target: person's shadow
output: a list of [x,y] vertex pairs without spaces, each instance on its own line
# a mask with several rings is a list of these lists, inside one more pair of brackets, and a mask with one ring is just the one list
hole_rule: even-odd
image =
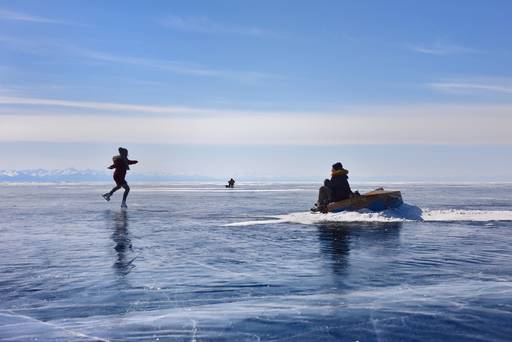
[[113,266],[115,269],[117,274],[123,276],[127,275],[135,266],[133,263],[136,257],[131,257],[133,252],[132,242],[129,236],[128,225],[128,213],[123,210],[118,212],[110,212],[113,218],[113,232],[111,236],[112,239],[115,244],[114,249],[116,252],[116,259]]

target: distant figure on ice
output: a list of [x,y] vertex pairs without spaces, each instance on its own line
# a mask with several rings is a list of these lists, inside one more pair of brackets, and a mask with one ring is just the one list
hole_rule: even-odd
[[128,195],[130,190],[128,184],[125,179],[126,173],[130,169],[129,165],[138,163],[138,161],[128,159],[128,150],[119,146],[119,155],[113,157],[113,164],[107,168],[111,169],[115,169],[113,174],[113,178],[117,185],[109,192],[102,195],[105,200],[110,201],[110,198],[113,194],[115,192],[121,188],[121,187],[125,189],[122,201],[121,208],[127,208],[126,201]]
[[232,177],[228,182],[228,185],[226,185],[226,188],[234,188],[235,181]]
[[324,181],[324,185],[319,190],[319,194],[317,203],[315,204],[316,208],[312,208],[312,212],[313,211],[327,212],[327,205],[332,202],[342,201],[351,197],[353,193],[348,182],[348,170],[344,169],[342,164],[338,162],[331,166],[332,167],[330,180],[326,179]]

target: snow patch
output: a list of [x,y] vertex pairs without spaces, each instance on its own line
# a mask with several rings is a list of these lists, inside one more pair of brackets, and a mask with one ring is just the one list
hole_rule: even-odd
[[328,222],[401,222],[414,221],[437,222],[468,221],[482,222],[495,221],[512,221],[512,211],[486,210],[474,210],[452,209],[438,210],[422,209],[416,206],[404,204],[398,208],[386,210],[381,212],[372,212],[368,210],[342,212],[322,214],[323,213],[299,212],[269,217],[269,220],[258,220],[230,223],[225,226],[248,226],[262,224],[288,223],[307,224],[316,224]]

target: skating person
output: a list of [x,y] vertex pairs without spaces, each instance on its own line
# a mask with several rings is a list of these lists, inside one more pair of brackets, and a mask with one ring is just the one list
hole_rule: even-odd
[[129,165],[132,165],[138,163],[138,161],[128,159],[128,150],[119,146],[119,155],[113,157],[113,164],[107,168],[111,169],[115,169],[113,174],[113,178],[117,185],[109,192],[102,195],[105,200],[110,201],[110,197],[118,190],[121,188],[124,188],[124,192],[122,201],[121,208],[127,208],[126,201],[128,195],[130,190],[129,186],[125,179],[126,173],[130,169]]

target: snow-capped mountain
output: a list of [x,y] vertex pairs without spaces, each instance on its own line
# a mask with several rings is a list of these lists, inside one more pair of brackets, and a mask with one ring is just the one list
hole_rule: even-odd
[[25,182],[38,182],[67,181],[98,181],[109,180],[111,176],[109,172],[90,170],[79,170],[71,168],[65,169],[56,169],[52,170],[42,169],[14,170],[0,170],[0,181]]
[[[0,182],[76,182],[99,181],[112,181],[112,171],[108,170],[102,171],[88,169],[84,170],[78,170],[71,167],[66,169],[51,169],[53,170],[43,169],[13,170],[0,170]],[[213,178],[193,175],[178,175],[160,174],[134,173],[128,175],[128,180],[139,181],[186,181],[209,180],[213,180]]]

